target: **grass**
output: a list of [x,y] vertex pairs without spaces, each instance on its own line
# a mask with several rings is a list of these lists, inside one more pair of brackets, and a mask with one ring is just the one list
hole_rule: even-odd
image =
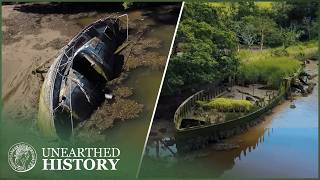
[[[231,4],[235,5],[235,7],[238,7],[238,4],[235,2],[208,2],[209,6],[216,8],[216,7],[221,8],[227,8],[227,9],[231,7]],[[255,2],[255,4],[258,8],[263,9],[269,10],[273,8],[273,2]]]
[[282,79],[293,74],[294,73],[300,68],[301,64],[299,60],[293,59],[289,57],[273,57],[271,58],[267,58],[263,59],[255,60],[242,64],[241,65],[239,69],[239,77],[248,83],[259,83],[266,84],[271,87],[274,88],[279,88]]
[[[273,5],[273,2],[255,2],[255,4],[258,8],[263,9],[272,9]],[[212,7],[226,7],[226,8],[230,7],[232,3],[235,3],[233,2],[209,2],[211,3],[207,3]],[[235,4],[236,6],[237,8],[237,4]]]
[[304,58],[316,58],[318,54],[318,43],[315,41],[308,41],[310,42],[300,43],[296,44],[298,45],[291,46],[286,49],[290,57],[291,56],[297,58],[302,54],[304,55]]
[[254,106],[250,101],[246,100],[242,100],[225,98],[215,98],[208,101],[197,101],[196,103],[201,107],[203,107],[209,109],[216,109],[221,112],[231,112],[229,111],[236,112],[246,112],[251,110]]
[[[293,58],[298,59],[300,54],[304,54],[305,58],[317,57],[318,47],[318,45],[316,41],[308,41],[310,42],[306,42],[298,43],[287,48],[286,50],[288,54],[288,56]],[[238,54],[239,59],[243,61],[249,61],[253,60],[264,59],[267,57],[275,56],[271,53],[274,51],[283,49],[283,47],[279,47],[277,48],[273,48],[265,49],[261,50],[263,51],[257,50],[242,49]]]
[[258,8],[263,9],[272,9],[273,5],[273,2],[255,2],[255,4]]
[[[259,83],[266,84],[273,88],[279,88],[282,78],[286,77],[291,75],[298,70],[301,65],[301,59],[313,58],[317,56],[318,47],[317,46],[317,42],[313,41],[301,43],[289,47],[284,51],[282,47],[261,50],[242,50],[238,53],[238,57],[240,60],[240,65],[239,69],[238,74],[239,79],[247,83]],[[279,54],[274,52],[284,52]]]

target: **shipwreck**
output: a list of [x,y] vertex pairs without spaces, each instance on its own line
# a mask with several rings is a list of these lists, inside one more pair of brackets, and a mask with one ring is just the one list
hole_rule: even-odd
[[[304,72],[302,66],[297,72],[290,76],[283,79],[279,89],[270,91],[266,91],[265,98],[261,99],[261,101],[257,102],[257,106],[253,111],[240,114],[239,115],[228,120],[212,122],[209,117],[203,118],[193,115],[195,109],[198,101],[203,101],[212,99],[222,97],[230,91],[230,87],[224,86],[211,88],[197,92],[182,102],[175,112],[174,116],[175,136],[178,152],[187,152],[193,150],[199,149],[207,145],[211,142],[218,142],[221,140],[241,133],[260,122],[265,114],[270,111],[284,99],[292,99],[292,91],[300,91],[303,95],[306,92],[311,92],[315,84],[306,84],[307,79],[310,79],[310,75]],[[301,84],[305,84],[307,85],[302,87]],[[300,84],[296,82],[300,80]]]
[[[120,16],[101,19],[86,27],[71,40],[67,45],[63,47],[58,56],[50,67],[43,84],[40,95],[38,120],[37,125],[42,134],[51,137],[67,138],[71,136],[74,128],[76,124],[87,119],[104,100],[112,97],[107,87],[107,82],[117,77],[121,72],[121,63],[124,57],[115,53],[128,38],[128,16],[125,14]],[[126,23],[120,19],[126,17]]]

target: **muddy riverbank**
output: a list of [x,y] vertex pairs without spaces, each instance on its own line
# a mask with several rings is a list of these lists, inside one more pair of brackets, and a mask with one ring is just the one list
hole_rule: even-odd
[[[55,11],[57,4],[43,3],[28,4],[6,5],[2,7],[3,15],[3,24],[2,28],[3,34],[3,87],[2,91],[4,106],[4,114],[5,120],[13,120],[30,126],[37,117],[39,94],[41,86],[47,70],[61,48],[76,34],[85,26],[103,17],[120,14],[128,13],[129,17],[129,44],[121,53],[125,58],[125,63],[123,68],[123,72],[120,77],[109,83],[110,88],[114,91],[115,98],[111,101],[105,102],[92,116],[89,121],[81,124],[76,130],[75,134],[83,139],[89,136],[91,142],[93,134],[99,135],[103,134],[105,130],[113,126],[115,121],[122,121],[134,119],[146,119],[145,129],[146,129],[149,116],[143,114],[151,114],[151,109],[157,93],[171,43],[176,22],[180,8],[180,4],[159,5],[152,7],[136,7],[125,10],[120,8],[105,8],[112,6],[105,5],[95,11],[91,6],[87,8],[82,7],[73,11],[68,11],[68,5],[63,5],[64,11],[61,9]],[[148,85],[130,83],[131,76],[135,76],[137,81],[143,81],[146,71],[152,79],[144,81]],[[151,90],[152,96],[146,93],[147,98],[139,91],[145,86],[151,86]],[[147,103],[141,99],[146,99]]]

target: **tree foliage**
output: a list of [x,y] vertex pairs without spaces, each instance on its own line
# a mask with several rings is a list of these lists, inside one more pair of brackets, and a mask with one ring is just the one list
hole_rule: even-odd
[[236,34],[233,32],[227,29],[223,21],[221,21],[217,15],[217,11],[208,4],[204,4],[190,3],[184,10],[183,19],[180,23],[176,39],[176,54],[174,54],[170,60],[170,63],[167,70],[167,75],[164,84],[164,93],[171,94],[177,91],[180,91],[196,84],[213,83],[219,81],[234,72],[235,72],[238,62],[235,58],[236,46]]
[[[239,75],[253,81],[261,81],[273,86],[277,86],[278,82],[276,77],[285,75],[293,69],[296,69],[297,62],[294,60],[294,66],[288,69],[284,68],[285,65],[290,64],[291,60],[278,58],[277,61],[268,61],[264,60],[243,66],[236,56],[241,47],[244,48],[255,49],[260,48],[261,52],[270,47],[273,47],[287,51],[288,47],[293,45],[300,41],[316,39],[319,32],[319,25],[316,21],[316,16],[319,4],[317,1],[299,2],[284,1],[282,2],[272,2],[263,6],[253,1],[241,1],[237,2],[207,3],[186,3],[183,12],[178,29],[174,46],[174,50],[170,60],[162,90],[164,96],[178,93],[200,85],[211,83],[218,83],[228,79],[229,76]],[[263,72],[261,76],[256,73]],[[243,72],[248,70],[248,74]],[[258,68],[262,70],[258,72]]]

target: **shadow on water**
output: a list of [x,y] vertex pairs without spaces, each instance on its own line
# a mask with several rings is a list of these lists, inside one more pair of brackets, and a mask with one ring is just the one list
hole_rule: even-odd
[[148,171],[154,173],[154,171],[150,171],[147,164],[152,163],[159,165],[158,169],[163,168],[167,170],[166,175],[168,177],[219,177],[224,174],[224,172],[233,168],[236,163],[236,161],[246,157],[247,154],[257,149],[260,144],[264,143],[266,137],[267,138],[273,133],[274,129],[271,128],[257,131],[247,142],[241,142],[240,146],[236,148],[232,148],[233,144],[227,143],[218,143],[201,150],[186,152],[179,152],[179,146],[188,146],[189,144],[182,142],[176,142],[174,138],[170,138],[166,137],[162,138],[155,138],[150,135],[148,144],[146,149],[144,161],[145,166],[142,167],[142,176],[163,176],[162,173],[149,174]]

